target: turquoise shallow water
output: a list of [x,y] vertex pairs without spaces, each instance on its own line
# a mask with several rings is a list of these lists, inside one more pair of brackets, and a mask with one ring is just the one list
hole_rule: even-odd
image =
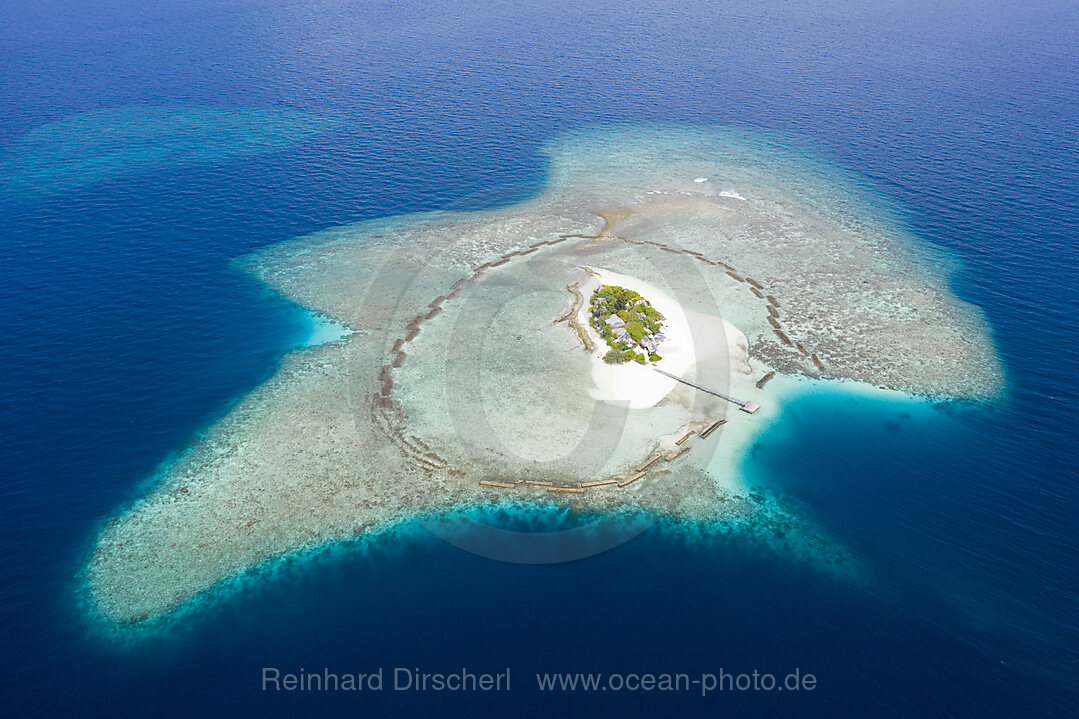
[[[177,163],[132,166],[46,193],[5,191],[0,200],[0,327],[13,340],[0,345],[3,481],[0,573],[5,705],[14,715],[252,713],[343,712],[385,715],[510,711],[540,716],[574,705],[593,714],[655,712],[815,715],[1067,716],[1074,705],[1077,637],[1075,423],[1076,200],[1075,9],[1068,3],[881,7],[872,4],[680,6],[665,11],[611,4],[567,7],[560,16],[527,5],[462,14],[449,7],[252,5],[155,7],[99,3],[3,8],[0,141],[6,162],[41,161],[21,155],[25,132],[73,117],[86,134],[110,134],[86,112],[128,108],[296,109],[343,123],[314,133],[277,124],[272,147],[203,160],[181,137]],[[755,480],[855,553],[872,574],[870,582],[845,582],[743,537],[702,538],[679,527],[660,527],[591,560],[541,567],[493,563],[457,550],[414,526],[379,541],[280,566],[180,623],[135,642],[98,632],[79,603],[79,573],[101,524],[140,492],[152,471],[264,378],[309,326],[302,314],[229,266],[232,259],[273,242],[357,220],[445,206],[479,195],[502,203],[532,194],[546,172],[536,151],[545,139],[592,121],[734,124],[797,134],[895,203],[916,233],[955,254],[962,266],[953,289],[986,311],[1010,381],[1005,399],[990,406],[911,407],[823,394],[797,402],[751,453]],[[515,691],[506,695],[282,696],[258,692],[259,670],[267,664],[289,667],[514,667]],[[539,694],[529,679],[536,671],[786,671],[797,666],[816,673],[820,689],[810,695]]]

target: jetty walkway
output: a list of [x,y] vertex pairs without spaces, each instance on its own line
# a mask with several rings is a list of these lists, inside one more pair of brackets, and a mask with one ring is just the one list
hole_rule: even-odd
[[689,381],[663,370],[653,367],[653,370],[670,378],[699,390],[718,397],[734,404],[738,405],[741,410],[751,414],[760,409],[760,404],[753,401],[744,401],[725,394],[702,386]]

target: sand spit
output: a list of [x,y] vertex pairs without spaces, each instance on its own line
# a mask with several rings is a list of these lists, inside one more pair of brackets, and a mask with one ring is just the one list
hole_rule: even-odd
[[[502,503],[547,504],[601,513],[644,512],[685,521],[736,525],[801,554],[843,553],[810,531],[790,532],[794,519],[743,485],[740,469],[745,450],[782,405],[798,377],[846,380],[927,395],[960,398],[991,398],[1001,391],[1000,371],[984,320],[947,290],[944,261],[871,211],[838,177],[741,133],[609,128],[583,132],[550,146],[551,186],[536,199],[500,210],[400,216],[322,232],[243,258],[241,265],[288,297],[354,331],[339,342],[294,352],[271,380],[243,400],[192,449],[161,471],[158,486],[105,526],[87,567],[88,595],[103,618],[123,624],[161,617],[207,590],[277,557],[382,530],[410,517],[463,507]],[[681,318],[682,344],[663,360],[690,380],[764,405],[753,417],[720,400],[651,373],[629,384],[604,376],[581,316],[596,273],[631,285]]]

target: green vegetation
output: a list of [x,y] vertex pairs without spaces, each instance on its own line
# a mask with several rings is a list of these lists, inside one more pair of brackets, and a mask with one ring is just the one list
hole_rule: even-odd
[[647,357],[642,353],[631,350],[611,349],[606,354],[603,359],[609,364],[622,364],[631,361],[635,361],[641,364],[647,364]]
[[[611,348],[604,357],[604,361],[611,364],[618,364],[634,361],[644,364],[661,360],[654,350],[661,338],[664,317],[651,306],[649,302],[636,292],[619,286],[603,285],[593,293],[590,303],[590,323]],[[617,317],[613,323],[611,317]]]

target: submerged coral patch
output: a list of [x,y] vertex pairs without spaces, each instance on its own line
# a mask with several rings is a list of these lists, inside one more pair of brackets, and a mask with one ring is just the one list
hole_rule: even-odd
[[123,107],[87,112],[37,127],[17,139],[0,154],[0,192],[14,196],[68,191],[125,174],[143,171],[220,162],[283,149],[321,134],[341,124],[340,117],[291,109],[225,109],[201,107]]

